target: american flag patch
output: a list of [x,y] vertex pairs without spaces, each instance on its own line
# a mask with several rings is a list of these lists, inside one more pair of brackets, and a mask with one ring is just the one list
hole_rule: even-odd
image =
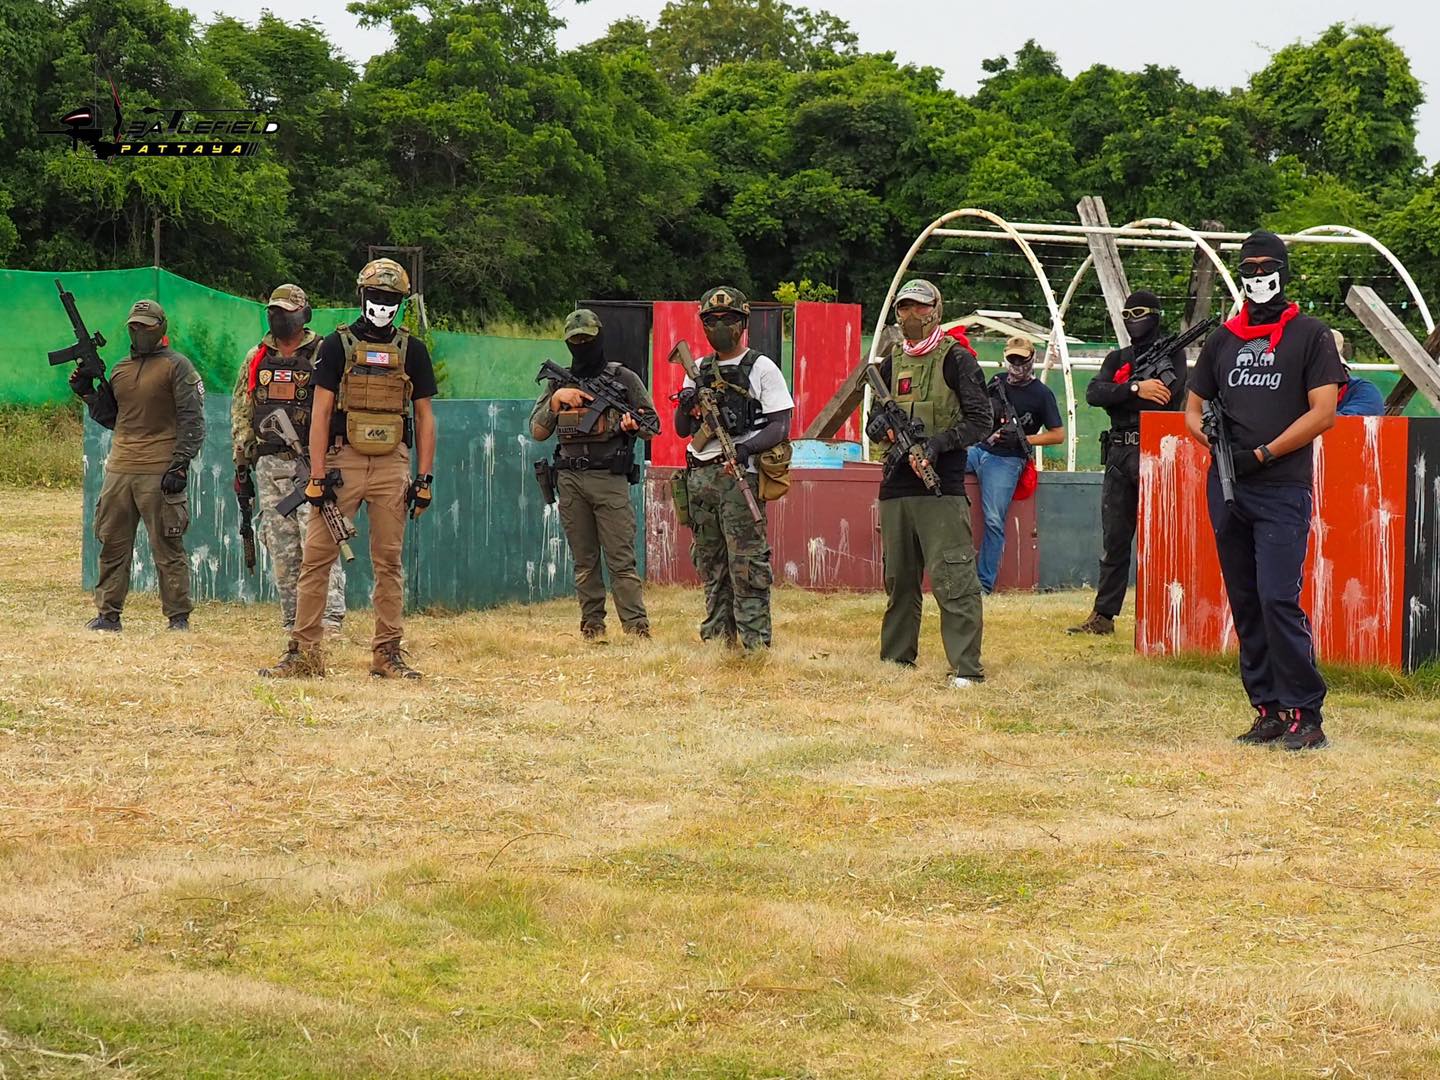
[[382,351],[366,350],[364,354],[364,363],[376,366],[390,366],[391,360],[391,354],[386,351]]

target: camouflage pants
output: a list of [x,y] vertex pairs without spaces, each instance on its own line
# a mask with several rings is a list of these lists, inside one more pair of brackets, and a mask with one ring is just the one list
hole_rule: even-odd
[[[687,474],[692,531],[691,558],[706,590],[706,617],[699,630],[703,640],[738,639],[748,650],[771,645],[770,587],[772,583],[771,553],[764,521],[755,522],[736,481],[717,463],[691,469]],[[746,479],[754,492],[759,484],[753,472]]]
[[[284,630],[289,633],[294,627],[297,605],[297,584],[302,562],[303,538],[312,508],[305,502],[287,519],[276,510],[276,505],[294,489],[294,461],[279,455],[268,455],[259,458],[255,466],[256,500],[259,516],[259,537],[270,557],[277,592],[280,600]],[[344,568],[338,560],[331,569],[324,621],[325,627],[338,628],[342,624],[346,609]]]

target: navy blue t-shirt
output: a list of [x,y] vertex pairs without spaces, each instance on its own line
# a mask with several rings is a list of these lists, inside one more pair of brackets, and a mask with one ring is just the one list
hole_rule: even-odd
[[[1044,430],[1054,430],[1063,426],[1055,395],[1040,378],[1034,378],[1020,387],[1005,381],[1005,394],[1023,432],[1027,435],[1037,434]],[[989,386],[997,431],[1007,417],[996,383],[1008,378],[1003,372],[993,377]],[[985,451],[1000,456],[1025,457],[1033,453],[1033,447],[1027,446],[1010,448],[982,442]]]

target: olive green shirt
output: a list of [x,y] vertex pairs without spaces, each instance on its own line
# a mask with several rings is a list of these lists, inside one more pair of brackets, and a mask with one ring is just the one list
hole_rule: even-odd
[[142,356],[127,355],[108,375],[117,406],[113,440],[105,466],[110,473],[159,474],[188,463],[200,451],[205,434],[203,381],[188,358],[165,345],[159,351]]
[[[623,365],[615,364],[611,372],[626,389],[629,411],[638,419],[641,414],[653,414],[655,410],[651,396],[644,383],[636,373]],[[543,441],[554,435],[558,422],[557,415],[550,410],[550,399],[556,388],[556,383],[548,382],[535,403],[530,419],[532,437],[537,441]],[[594,444],[588,452],[600,457],[615,450],[621,441],[632,437],[630,433],[622,432],[617,424],[613,429],[615,434],[613,439]],[[641,433],[635,432],[633,437],[648,438]]]

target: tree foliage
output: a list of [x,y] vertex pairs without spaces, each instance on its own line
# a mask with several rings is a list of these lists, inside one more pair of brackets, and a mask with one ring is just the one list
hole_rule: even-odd
[[[692,296],[723,279],[762,297],[797,281],[811,294],[875,303],[917,230],[944,210],[982,206],[1015,220],[1072,220],[1079,196],[1101,194],[1117,221],[1152,216],[1288,229],[1329,221],[1372,230],[1409,260],[1432,296],[1440,289],[1440,182],[1421,173],[1413,137],[1421,92],[1404,53],[1383,28],[1333,26],[1313,42],[1285,45],[1244,89],[1199,88],[1164,66],[1124,72],[1101,64],[1069,76],[1039,41],[982,62],[984,80],[968,98],[943,88],[941,71],[862,51],[850,27],[830,14],[777,0],[671,0],[654,24],[624,17],[601,39],[565,52],[555,44],[560,23],[546,0],[358,0],[349,8],[363,24],[387,27],[394,44],[358,71],[315,23],[263,13],[253,24],[224,16],[204,25],[170,0],[8,0],[0,19],[0,260],[39,269],[146,264],[158,221],[163,265],[210,285],[257,297],[285,278],[303,282],[318,298],[345,301],[369,244],[422,245],[427,259],[427,309],[457,325],[559,314],[582,295],[622,298]],[[40,132],[77,104],[108,100],[112,77],[129,116],[148,106],[260,108],[282,123],[273,145],[247,161],[100,161]],[[1314,259],[1311,286],[1341,289],[1356,261],[1327,253]],[[995,278],[993,304],[1020,303],[1020,292]],[[1076,319],[1103,328],[1103,313],[1082,307]]]

